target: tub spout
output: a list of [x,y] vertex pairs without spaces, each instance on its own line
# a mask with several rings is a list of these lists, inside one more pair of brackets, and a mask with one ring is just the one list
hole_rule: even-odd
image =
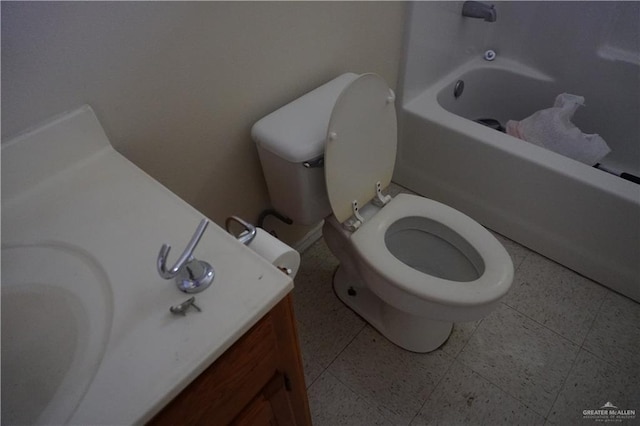
[[465,1],[463,4],[462,15],[466,17],[477,18],[483,19],[488,22],[495,22],[497,18],[495,7],[496,6],[476,1]]

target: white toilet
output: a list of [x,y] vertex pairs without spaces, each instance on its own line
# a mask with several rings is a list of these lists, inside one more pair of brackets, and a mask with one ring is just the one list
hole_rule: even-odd
[[513,277],[512,261],[503,246],[482,226],[466,215],[437,201],[402,193],[393,198],[381,192],[390,184],[396,156],[397,131],[394,95],[382,78],[374,74],[358,74],[346,73],[279,109],[257,122],[252,129],[274,208],[300,224],[315,224],[324,218],[323,235],[330,249],[340,262],[333,284],[338,297],[391,341],[401,347],[414,352],[430,352],[443,344],[451,333],[453,322],[477,320],[487,315],[508,291]]

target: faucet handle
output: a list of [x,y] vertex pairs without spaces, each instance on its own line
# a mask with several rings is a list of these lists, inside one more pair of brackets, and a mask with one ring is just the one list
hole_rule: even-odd
[[172,268],[167,269],[166,265],[167,257],[172,247],[163,243],[157,258],[157,269],[160,276],[165,279],[169,279],[176,278],[176,282],[180,290],[184,292],[191,293],[202,291],[210,285],[214,277],[214,272],[212,267],[206,262],[197,260],[193,255],[194,251],[209,223],[208,219],[202,219],[187,246]]

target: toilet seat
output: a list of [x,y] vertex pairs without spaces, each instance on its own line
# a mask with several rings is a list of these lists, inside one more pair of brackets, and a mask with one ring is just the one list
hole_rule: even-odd
[[[495,237],[477,222],[459,211],[436,201],[421,197],[407,194],[399,194],[351,235],[351,241],[364,262],[391,285],[371,289],[389,303],[420,315],[424,307],[415,298],[448,308],[458,308],[467,320],[482,318],[509,289],[513,276],[513,266],[508,253]],[[409,217],[416,217],[432,220],[453,231],[465,240],[480,256],[484,264],[484,270],[477,279],[470,281],[457,281],[441,278],[421,272],[404,263],[390,251],[385,241],[388,229],[400,220]]]
[[328,197],[334,215],[342,224],[353,215],[353,201],[362,207],[377,195],[377,182],[384,189],[390,184],[395,162],[397,143],[397,130],[396,113],[394,104],[395,96],[381,77],[375,74],[369,73],[359,76],[348,84],[342,91],[334,104],[328,126],[325,150],[325,179]]

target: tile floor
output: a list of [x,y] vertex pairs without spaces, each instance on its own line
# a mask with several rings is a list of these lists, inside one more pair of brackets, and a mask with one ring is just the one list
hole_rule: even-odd
[[[314,425],[569,425],[596,424],[594,419],[583,419],[583,410],[599,408],[609,401],[621,409],[636,410],[637,418],[616,424],[640,424],[640,305],[603,287],[504,237],[497,235],[513,258],[515,273],[512,289],[494,312],[478,322],[455,324],[451,337],[441,348],[428,354],[416,354],[401,349],[391,343],[339,301],[332,291],[331,280],[338,263],[321,239],[302,254],[302,265],[295,282],[294,301],[305,367],[305,376]],[[392,192],[404,191],[396,185]]]

